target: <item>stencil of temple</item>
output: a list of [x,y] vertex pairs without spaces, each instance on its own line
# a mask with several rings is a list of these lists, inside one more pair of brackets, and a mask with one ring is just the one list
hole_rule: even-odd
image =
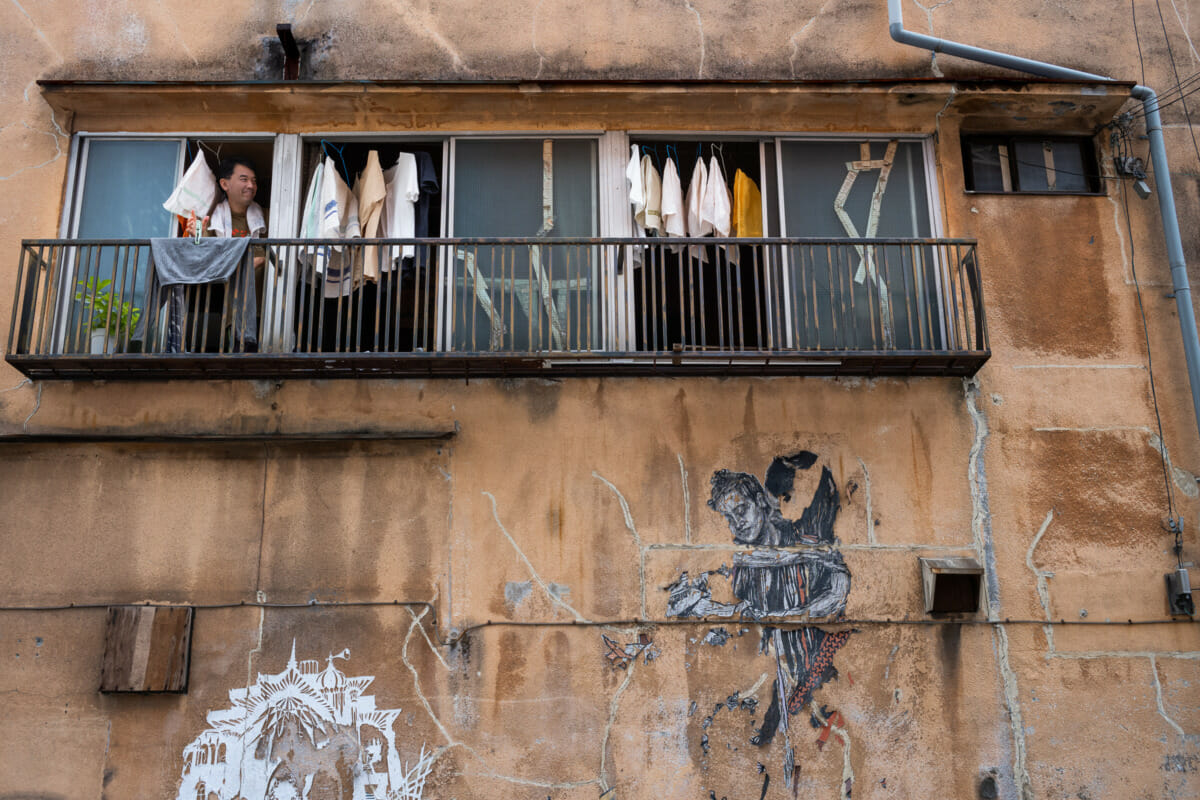
[[259,674],[255,685],[229,691],[231,708],[208,712],[209,727],[183,750],[184,766],[176,800],[299,800],[330,797],[348,800],[405,800],[418,797],[433,757],[423,749],[410,772],[401,765],[392,726],[402,709],[378,709],[374,695],[364,694],[374,676],[349,677],[334,665],[334,659],[349,657],[349,649],[327,656],[327,667],[320,669],[318,660],[296,660],[295,643],[284,671],[271,675]]

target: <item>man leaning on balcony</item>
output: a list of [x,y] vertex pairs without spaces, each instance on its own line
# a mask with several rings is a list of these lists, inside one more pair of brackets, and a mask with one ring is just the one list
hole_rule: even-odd
[[[234,156],[221,160],[217,172],[218,183],[223,197],[208,216],[201,220],[204,236],[234,238],[267,236],[267,211],[254,201],[257,191],[257,178],[255,163],[246,157]],[[243,285],[241,293],[246,302],[245,317],[257,321],[257,299],[262,297],[265,253],[256,249],[253,262],[254,266],[253,295],[249,293],[250,285]],[[257,335],[255,330],[252,337],[246,334],[243,349],[248,352],[258,351]],[[186,223],[185,234],[190,237],[194,235],[197,222],[194,217]],[[234,317],[242,315],[236,309]]]

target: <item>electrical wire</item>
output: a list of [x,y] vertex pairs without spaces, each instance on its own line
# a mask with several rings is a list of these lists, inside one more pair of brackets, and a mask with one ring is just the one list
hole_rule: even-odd
[[1145,74],[1145,68],[1140,40],[1138,32],[1136,17],[1136,0],[1131,0],[1131,7],[1132,25],[1136,43],[1141,74],[1141,78],[1140,85],[1146,85]]
[[[1155,0],[1155,3],[1163,33],[1166,46],[1174,77],[1178,85],[1180,81],[1178,70],[1173,54],[1160,4],[1160,0]],[[1190,114],[1186,103],[1181,96],[1183,111],[1198,162],[1200,162],[1200,147],[1197,143],[1194,129],[1190,118]]]
[[1174,551],[1178,567],[1182,565],[1182,520],[1175,515],[1173,491],[1169,474],[1161,416],[1155,385],[1151,345],[1141,289],[1136,270],[1135,249],[1128,199],[1128,191],[1126,185],[1122,183],[1121,190],[1122,200],[1124,208],[1129,245],[1131,275],[1133,280],[1147,348],[1147,368],[1158,434],[1160,459],[1168,505],[1168,519],[1167,530],[1174,534]]

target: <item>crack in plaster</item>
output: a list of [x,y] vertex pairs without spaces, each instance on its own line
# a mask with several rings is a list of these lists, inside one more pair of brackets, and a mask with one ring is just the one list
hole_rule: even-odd
[[[182,32],[177,23],[174,15],[168,10],[165,16],[167,20],[175,32],[175,43],[179,45],[194,64],[199,65],[199,61],[192,52],[184,40]],[[163,4],[163,0],[158,0],[158,5],[161,9]]]
[[[262,652],[263,644],[263,633],[266,607],[260,607],[260,617],[258,625],[257,645],[247,653],[247,676],[245,685],[249,687],[253,685],[253,660],[255,655]],[[261,603],[263,598],[259,598]]]
[[69,138],[58,123],[51,108],[51,122],[55,131],[42,130],[34,127],[23,121],[11,123],[0,128],[0,133],[12,126],[19,125],[35,133],[50,136],[54,142],[55,150],[55,155],[41,163],[29,166],[24,166],[5,176],[0,176],[0,181],[5,181],[13,178],[25,172],[40,169],[54,163],[62,158],[64,154],[60,141],[60,137]]
[[423,691],[418,672],[408,657],[408,649],[414,630],[421,627],[421,621],[428,611],[428,607],[422,608],[419,615],[410,607],[406,607],[413,620],[405,637],[401,652],[402,662],[412,674],[414,691],[423,708],[445,739],[447,744],[438,750],[438,756],[447,749],[456,746],[462,746],[478,758],[478,754],[471,748],[459,742],[453,738],[433,710]]
[[818,10],[816,14],[808,19],[804,25],[790,37],[790,42],[792,46],[792,50],[789,60],[790,71],[792,79],[796,77],[796,60],[799,56],[800,41],[817,20],[825,11],[833,0],[827,0]]
[[[954,0],[942,0],[929,6],[923,4],[917,0],[912,0],[913,4],[924,12],[930,36],[935,36],[933,17],[933,11],[942,6],[950,4]],[[937,53],[932,51],[930,55],[931,69],[935,77],[941,78],[945,76],[937,65]]]
[[1200,496],[1200,488],[1195,475],[1173,464],[1169,451],[1165,444],[1156,433],[1150,432],[1146,443],[1163,458],[1178,490],[1186,496],[1193,499]]
[[1048,653],[1047,658],[1074,659],[1078,660],[1112,658],[1136,658],[1167,657],[1191,660],[1200,660],[1200,651],[1188,651],[1140,650],[1138,651],[1086,651],[1064,652],[1052,651]]
[[631,534],[638,551],[639,561],[640,610],[642,619],[647,618],[646,585],[645,569],[646,563],[646,549],[643,545],[633,520],[628,503],[620,491],[609,481],[594,470],[591,475],[603,483],[616,495],[623,513],[625,525]]
[[399,0],[392,3],[403,17],[419,26],[427,34],[428,38],[451,58],[455,72],[475,74],[475,70],[468,67],[461,55],[449,40],[433,27],[434,16],[427,11],[420,14],[410,5],[403,0]]
[[688,474],[681,454],[677,454],[680,469],[684,508],[684,526],[685,542],[690,544],[692,540],[692,532],[690,520],[690,494],[688,480]]
[[1019,794],[1020,800],[1033,800],[1033,793],[1026,761],[1026,750],[1025,731],[1022,716],[1016,675],[1010,664],[1008,634],[1002,624],[995,624],[994,629],[996,634],[997,660],[1001,673],[1005,699],[1009,714],[1013,746],[1013,780]]
[[1122,275],[1126,285],[1132,285],[1128,248],[1124,227],[1121,223],[1122,206],[1114,195],[1110,194],[1107,198],[1113,210],[1113,223],[1118,239],[1122,262]]
[[32,385],[32,380],[28,378],[25,378],[15,385],[4,389],[0,389],[0,393],[4,393],[18,389],[26,385]]
[[[453,618],[453,537],[447,537],[447,591],[445,629],[452,632],[456,632],[452,625]],[[455,483],[452,475],[439,464],[437,467],[444,479],[448,484],[447,531],[453,531],[453,511],[455,499]],[[447,453],[448,461],[452,451],[448,449]]]
[[34,416],[40,409],[44,384],[40,383],[37,386],[36,403],[34,408],[25,420],[22,428],[23,432],[28,432],[28,425]]
[[979,410],[977,399],[981,392],[978,378],[963,379],[965,405],[974,425],[974,436],[968,458],[968,477],[972,499],[972,532],[977,553],[983,558],[986,581],[989,619],[997,619],[1001,608],[996,570],[995,556],[992,540],[991,521],[986,471],[983,454],[989,431],[986,416]]
[[317,0],[309,0],[307,6],[304,10],[302,14],[294,21],[299,22],[303,22],[307,17],[310,12],[314,6]]
[[1155,692],[1156,705],[1158,713],[1169,725],[1176,733],[1182,737],[1187,737],[1181,726],[1167,714],[1164,705],[1161,682],[1157,670],[1156,657],[1151,655],[1149,659],[1150,665],[1154,680],[1153,680]]
[[35,22],[31,16],[17,0],[10,0],[11,4],[20,11],[43,44],[61,61],[62,55],[49,40]]
[[[448,672],[452,669],[449,664],[442,655],[439,648],[437,648],[423,625],[416,626],[432,652],[439,662]],[[436,607],[439,596],[436,583],[430,604]],[[412,607],[408,607],[410,615],[414,614]]]
[[1146,366],[1139,364],[1028,364],[1026,365],[1013,365],[1011,368],[1015,370],[1028,369],[1133,369],[1144,370]]
[[538,0],[532,12],[531,27],[531,43],[533,51],[538,57],[538,68],[534,78],[535,80],[541,77],[545,65],[548,60],[538,47],[537,35],[538,25],[538,17],[545,0]]
[[619,708],[621,697],[631,682],[637,667],[638,659],[635,658],[629,663],[625,679],[615,693],[610,703],[609,716],[602,739],[601,750],[600,773],[596,781],[602,793],[606,793],[612,789],[608,779],[607,765],[608,757],[608,747],[612,731]]
[[481,493],[490,500],[493,517],[498,527],[508,540],[528,570],[532,578],[550,601],[560,606],[573,616],[578,622],[590,622],[557,594],[551,591],[550,587],[544,582],[533,565],[521,549],[512,536],[499,519],[496,498],[489,492],[485,491]]
[[1047,514],[1040,528],[1030,544],[1026,554],[1026,563],[1028,567],[1035,575],[1039,600],[1047,620],[1051,621],[1050,608],[1050,600],[1047,579],[1055,576],[1052,571],[1038,569],[1033,560],[1034,552],[1053,520],[1054,511],[1052,508]]
[[695,15],[697,22],[700,41],[700,57],[697,78],[703,78],[706,55],[706,43],[703,25],[700,13],[692,4],[691,0],[683,0],[685,7]]
[[1186,16],[1190,23],[1190,8],[1186,15],[1181,15],[1175,0],[1170,0],[1173,9],[1177,20],[1179,22],[1182,33],[1188,45],[1192,58],[1193,66],[1200,60],[1200,52],[1198,52],[1188,31],[1188,25],[1183,18]]
[[856,457],[864,476],[864,484],[866,515],[867,540],[870,545],[876,545],[875,527],[874,523],[870,474],[864,462],[860,457]]
[[[1034,552],[1053,520],[1054,511],[1053,507],[1047,514],[1040,528],[1030,544],[1026,554],[1026,563],[1029,569],[1034,573],[1036,580],[1036,590],[1047,621],[1051,621],[1049,588],[1048,583],[1048,578],[1054,577],[1054,572],[1046,570],[1040,570],[1034,563],[1033,558]],[[1047,653],[1052,652],[1054,648],[1054,634],[1052,625],[1044,625],[1043,630],[1047,644]]]
[[[447,751],[455,747],[462,748],[477,760],[484,771],[478,774],[484,777],[517,785],[528,786],[544,789],[558,790],[573,789],[596,784],[598,779],[564,782],[541,781],[500,774],[490,770],[486,761],[477,750],[453,737],[434,712],[431,705],[422,688],[418,671],[408,658],[408,649],[415,630],[420,630],[427,643],[436,651],[425,632],[421,622],[428,612],[428,607],[422,609],[418,615],[410,606],[407,610],[412,618],[412,622],[405,637],[401,652],[402,662],[412,675],[414,691],[423,708],[446,740],[446,744],[434,750],[435,760]],[[464,772],[460,774],[469,776],[474,773]]]

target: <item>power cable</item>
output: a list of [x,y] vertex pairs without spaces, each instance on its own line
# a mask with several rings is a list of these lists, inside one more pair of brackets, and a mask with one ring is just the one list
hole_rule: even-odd
[[1136,271],[1135,248],[1128,199],[1127,188],[1124,183],[1120,186],[1124,209],[1129,246],[1131,275],[1133,279],[1147,350],[1147,368],[1158,434],[1160,459],[1168,504],[1168,519],[1166,529],[1174,535],[1174,551],[1178,566],[1182,567],[1182,520],[1175,514],[1173,493],[1167,461],[1166,448],[1154,377],[1153,364],[1147,318],[1144,308],[1142,293]]
[[[1172,70],[1177,84],[1180,82],[1177,66],[1174,58],[1160,4],[1160,0],[1155,0],[1155,3],[1163,33]],[[1190,115],[1185,99],[1186,95],[1179,98],[1182,103],[1183,111],[1198,162],[1200,162],[1200,145],[1197,144],[1195,132],[1190,119]]]

